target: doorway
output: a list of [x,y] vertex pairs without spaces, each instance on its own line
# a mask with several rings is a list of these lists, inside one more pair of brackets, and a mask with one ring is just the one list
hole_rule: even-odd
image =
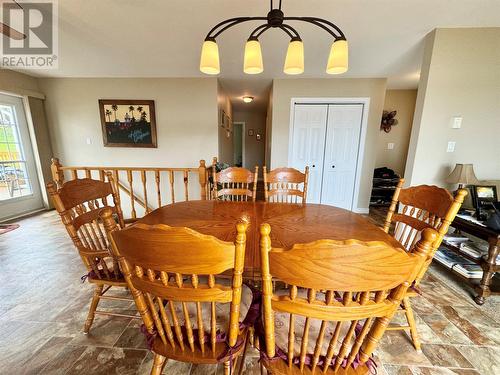
[[307,165],[310,171],[308,190],[308,202],[326,204],[350,210],[356,210],[355,202],[357,202],[359,192],[360,168],[364,146],[369,99],[351,99],[325,100],[308,98],[303,100],[292,100],[289,157],[289,165],[303,171]]
[[0,221],[44,208],[34,157],[24,106],[23,98],[4,94],[0,94]]
[[245,164],[245,137],[244,139],[245,131],[245,122],[233,122],[233,162],[234,166],[239,167],[243,167]]

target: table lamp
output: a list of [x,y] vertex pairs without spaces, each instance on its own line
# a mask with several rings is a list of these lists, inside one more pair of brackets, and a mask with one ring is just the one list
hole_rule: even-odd
[[481,184],[475,175],[473,168],[473,164],[456,164],[454,169],[449,176],[444,180],[448,183],[455,184],[459,184],[459,189],[466,185],[476,185]]

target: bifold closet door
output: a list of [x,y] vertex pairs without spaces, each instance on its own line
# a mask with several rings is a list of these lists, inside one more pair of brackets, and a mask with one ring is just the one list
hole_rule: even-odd
[[328,105],[302,104],[296,104],[294,107],[293,140],[290,155],[289,166],[303,171],[307,165],[310,171],[309,178],[307,200],[308,203],[321,203],[321,189],[323,169],[323,161],[325,146],[325,140],[327,123]]
[[357,165],[363,110],[363,104],[334,104],[328,106],[326,141],[324,156],[324,166],[322,176],[322,184],[321,203],[351,210],[353,207],[353,200]]

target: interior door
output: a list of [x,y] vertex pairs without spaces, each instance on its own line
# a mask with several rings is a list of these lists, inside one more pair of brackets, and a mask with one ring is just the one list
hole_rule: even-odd
[[289,162],[290,166],[302,171],[309,165],[309,177],[307,199],[307,203],[320,203],[321,199],[321,188],[323,168],[323,161],[327,120],[328,110],[328,105],[295,104],[294,110],[293,137],[291,155]]
[[321,203],[351,210],[353,206],[353,201],[358,154],[363,110],[363,104],[334,104],[328,106],[328,115],[326,141],[324,160],[324,167],[322,179],[322,184]]
[[0,94],[0,220],[16,216],[43,208],[43,202],[38,178],[22,99],[14,96]]

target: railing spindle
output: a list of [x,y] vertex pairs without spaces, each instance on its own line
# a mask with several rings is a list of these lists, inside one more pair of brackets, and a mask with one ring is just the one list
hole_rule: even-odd
[[147,188],[147,179],[146,172],[145,170],[141,170],[141,178],[143,187],[144,199],[145,209],[146,213],[149,213],[151,211],[148,205]]
[[171,193],[171,203],[175,203],[175,198],[174,181],[174,171],[170,170],[172,171],[169,171],[169,178]]
[[127,169],[127,176],[129,184],[129,190],[131,201],[131,214],[133,219],[135,219],[137,216],[135,208],[135,201],[133,187],[133,171],[129,169],[128,171]]
[[189,175],[187,170],[184,170],[184,184],[185,200],[188,201],[189,201],[188,184],[188,175]]
[[161,207],[161,194],[160,185],[160,172],[159,170],[155,170],[155,179],[157,192],[158,206],[159,207]]

